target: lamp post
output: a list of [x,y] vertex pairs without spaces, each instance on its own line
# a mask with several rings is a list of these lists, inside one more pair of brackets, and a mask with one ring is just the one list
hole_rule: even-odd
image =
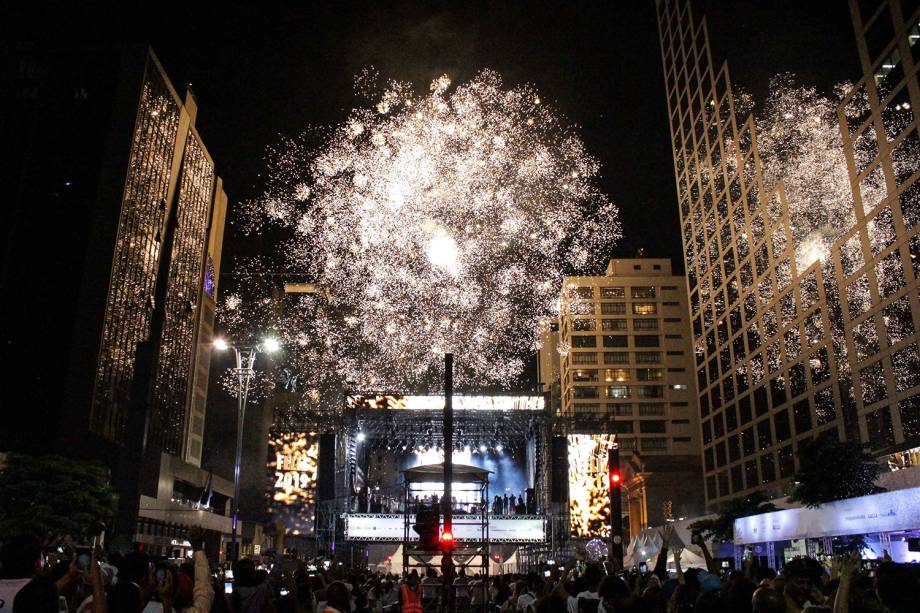
[[237,395],[238,405],[237,438],[234,471],[234,485],[233,508],[231,539],[231,561],[237,561],[239,553],[237,538],[240,491],[241,458],[242,454],[243,426],[250,383],[255,376],[254,366],[255,360],[259,352],[270,354],[281,348],[279,342],[273,338],[267,338],[259,344],[251,345],[230,345],[226,340],[218,338],[214,342],[214,348],[220,351],[231,349],[235,350],[236,366],[233,371],[238,381]]

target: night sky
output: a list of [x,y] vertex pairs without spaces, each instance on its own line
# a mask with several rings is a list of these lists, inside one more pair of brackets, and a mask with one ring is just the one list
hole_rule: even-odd
[[[374,66],[382,77],[411,81],[424,91],[431,79],[445,73],[458,83],[486,66],[501,72],[507,83],[530,82],[579,129],[588,148],[602,163],[602,186],[621,211],[625,237],[610,253],[629,258],[642,246],[648,256],[668,256],[682,269],[674,181],[654,3],[650,2],[565,3],[502,2],[433,3],[322,3],[316,8],[274,9],[254,4],[248,9],[212,14],[190,14],[186,23],[153,24],[150,41],[176,85],[190,81],[199,100],[198,126],[222,176],[232,203],[259,194],[265,147],[309,125],[325,125],[343,120],[354,103],[353,78],[363,67]],[[764,96],[770,76],[788,70],[828,92],[833,83],[858,77],[857,56],[846,2],[782,2],[709,0],[695,4],[698,15],[707,14],[715,62],[730,58],[733,79],[757,97]],[[230,254],[269,247],[253,237],[242,239],[230,227],[224,249]]]
[[[269,8],[265,2],[249,3],[240,8],[187,6],[179,13],[154,5],[122,3],[113,11],[73,4],[69,14],[34,11],[34,5],[20,7],[8,22],[38,38],[53,20],[73,36],[126,37],[151,44],[180,93],[190,81],[199,101],[198,128],[217,165],[231,203],[230,221],[235,203],[259,195],[266,147],[311,125],[328,125],[343,120],[355,103],[353,76],[372,65],[384,79],[409,80],[424,92],[433,78],[445,73],[459,83],[485,67],[497,70],[509,85],[528,81],[538,88],[542,97],[578,126],[587,147],[601,162],[602,188],[619,207],[625,236],[609,255],[631,257],[641,246],[649,257],[671,257],[678,270],[683,270],[673,170],[654,4],[653,0],[600,2],[399,2],[290,2]],[[733,80],[762,100],[771,76],[787,70],[828,93],[835,82],[858,79],[859,69],[846,1],[701,0],[695,3],[696,15],[707,14],[715,63],[729,59]],[[232,403],[227,395],[212,389],[208,419],[211,454],[232,428]],[[224,271],[233,270],[235,255],[261,252],[272,248],[271,238],[243,237],[231,224],[226,231]]]

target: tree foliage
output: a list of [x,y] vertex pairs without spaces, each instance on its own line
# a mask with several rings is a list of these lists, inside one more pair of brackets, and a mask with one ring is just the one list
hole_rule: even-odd
[[775,506],[768,499],[767,495],[761,491],[756,491],[747,497],[734,499],[723,504],[720,508],[717,516],[713,518],[700,520],[690,525],[691,530],[699,530],[704,538],[720,542],[733,541],[733,531],[735,519],[777,510]]
[[814,508],[833,501],[872,494],[884,490],[875,485],[881,471],[881,467],[866,450],[862,443],[855,441],[840,441],[830,438],[819,438],[800,446],[799,452],[800,468],[793,479],[796,483],[789,500]]
[[11,453],[6,456],[6,465],[0,471],[0,536],[33,535],[41,539],[67,537],[84,542],[110,525],[117,508],[117,494],[109,483],[109,470],[101,465],[50,455],[37,457]]

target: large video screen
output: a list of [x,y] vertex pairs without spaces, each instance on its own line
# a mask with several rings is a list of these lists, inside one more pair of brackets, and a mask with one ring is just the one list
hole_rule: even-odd
[[319,460],[319,436],[315,433],[296,433],[287,432],[270,434],[269,442],[268,472],[271,480],[270,491],[270,513],[274,519],[281,519],[292,534],[299,535],[310,535],[314,534],[315,520],[316,490]]
[[611,434],[568,434],[569,482],[569,503],[571,535],[577,538],[610,537],[610,494],[608,478],[608,454],[616,436]]
[[[508,496],[521,497],[526,503],[526,491],[530,485],[527,477],[526,454],[525,444],[512,447],[504,447],[500,452],[493,448],[483,452],[468,448],[452,453],[453,463],[468,465],[489,470],[489,498]],[[401,458],[399,471],[418,466],[443,462],[445,456],[441,450],[417,450],[413,453],[408,453]],[[453,496],[460,502],[477,502],[478,493],[455,487]],[[432,492],[443,491],[443,484],[433,483],[423,487],[429,487]]]

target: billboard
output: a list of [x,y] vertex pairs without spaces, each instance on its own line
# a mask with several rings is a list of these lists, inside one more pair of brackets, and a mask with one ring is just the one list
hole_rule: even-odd
[[569,487],[569,508],[571,535],[577,538],[610,537],[610,494],[608,478],[608,453],[615,439],[614,434],[571,434],[567,436],[568,443],[569,465],[568,481]]
[[281,519],[285,524],[289,532],[296,535],[312,535],[314,531],[316,507],[316,494],[319,460],[319,437],[316,433],[292,432],[270,434],[269,441],[268,471],[270,480],[270,497],[269,510],[274,519]]

